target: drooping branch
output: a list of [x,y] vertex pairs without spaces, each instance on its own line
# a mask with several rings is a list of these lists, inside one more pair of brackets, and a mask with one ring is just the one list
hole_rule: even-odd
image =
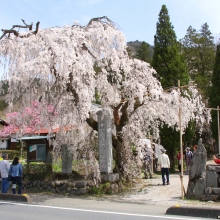
[[[13,25],[11,29],[2,29],[0,30],[4,33],[3,34],[0,38],[0,40],[7,34],[9,34],[9,37],[11,33],[15,35],[17,37],[23,38],[27,38],[31,36],[32,35],[37,34],[37,33],[39,29],[39,25],[40,23],[39,20],[36,24],[36,26],[35,31],[31,31],[32,29],[33,23],[32,23],[29,25],[28,26],[22,18],[22,22],[26,25],[25,26],[21,25]],[[17,31],[13,29],[15,28],[26,28],[24,29],[28,28],[30,32],[29,32],[26,34],[21,34]]]
[[106,16],[101,16],[103,17],[99,17],[91,19],[87,25],[88,26],[92,24],[94,22],[99,22],[105,24],[107,24],[114,28],[116,27],[116,24],[112,21]]

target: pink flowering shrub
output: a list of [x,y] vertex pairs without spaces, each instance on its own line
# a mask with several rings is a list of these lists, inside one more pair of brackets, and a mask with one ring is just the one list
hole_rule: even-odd
[[41,128],[45,128],[45,126],[52,125],[54,124],[58,115],[57,111],[55,110],[54,106],[50,105],[47,105],[36,100],[34,100],[31,106],[23,109],[22,108],[20,112],[14,112],[6,114],[7,119],[6,120],[9,125],[10,126],[4,126],[2,130],[0,130],[0,137],[6,137],[12,134],[17,134],[15,133],[24,134],[34,133],[36,132]]

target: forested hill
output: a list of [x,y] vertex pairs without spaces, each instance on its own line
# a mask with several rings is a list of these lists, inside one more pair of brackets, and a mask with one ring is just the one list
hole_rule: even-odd
[[[127,45],[129,49],[132,56],[135,57],[137,53],[138,49],[139,50],[142,43],[142,41],[135,40],[137,41],[133,41],[127,42]],[[150,45],[149,46],[149,54],[151,59],[152,59],[154,50],[154,47]]]

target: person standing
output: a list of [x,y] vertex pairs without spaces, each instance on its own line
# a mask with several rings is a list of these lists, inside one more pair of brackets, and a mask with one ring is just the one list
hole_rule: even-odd
[[214,154],[213,159],[216,164],[220,164],[220,159],[218,158],[217,158]]
[[[153,153],[152,149],[147,147],[147,145],[144,145],[143,159],[144,171],[145,179],[148,179],[149,177],[150,175],[150,178],[153,178],[152,173],[152,161]],[[149,172],[149,176],[148,175]]]
[[194,148],[193,155],[195,154],[198,147],[198,145],[194,145],[193,148]]
[[[165,154],[166,150],[165,149],[161,149],[162,155],[161,153],[158,159],[158,164],[161,168],[162,176],[162,181],[164,186],[166,182],[167,185],[171,184],[170,183],[169,178],[169,174],[170,162],[169,158],[167,154]],[[166,175],[166,180],[165,178]]]
[[186,174],[188,174],[189,173],[190,165],[192,161],[192,157],[193,155],[192,150],[191,152],[189,146],[188,148],[187,146],[185,155],[186,167]]
[[8,191],[9,183],[7,179],[8,179],[9,169],[10,169],[10,165],[8,161],[8,154],[3,153],[2,156],[3,160],[0,161],[0,170],[2,181],[2,188],[1,192],[3,193],[7,193]]
[[23,171],[22,166],[19,162],[19,158],[17,157],[15,157],[10,167],[9,174],[11,174],[12,178],[12,193],[15,194],[16,194],[16,184],[18,184],[18,194],[21,194],[22,190],[22,173]]
[[181,171],[181,154],[179,150],[177,155],[178,165],[178,169],[180,173]]

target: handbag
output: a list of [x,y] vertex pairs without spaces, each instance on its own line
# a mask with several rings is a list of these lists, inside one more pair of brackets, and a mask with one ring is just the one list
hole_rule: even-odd
[[12,176],[13,175],[9,174],[7,179],[8,181],[12,181]]

